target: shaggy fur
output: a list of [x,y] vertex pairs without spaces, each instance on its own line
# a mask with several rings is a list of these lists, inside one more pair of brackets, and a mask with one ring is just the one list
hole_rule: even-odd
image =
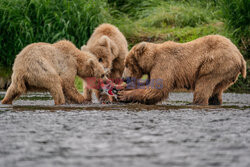
[[65,97],[67,101],[75,103],[81,103],[85,102],[85,98],[78,92],[74,85],[75,77],[77,75],[84,79],[84,78],[89,77],[95,77],[99,78],[104,76],[104,69],[94,56],[87,52],[84,52],[77,49],[71,42],[63,40],[65,41],[60,41],[54,44],[42,43],[37,43],[31,44],[24,48],[16,57],[13,67],[12,82],[2,102],[4,104],[11,104],[13,100],[22,94],[28,91],[49,91],[53,97],[56,105],[63,104],[65,103]]
[[[113,79],[121,78],[124,68],[124,64],[125,56],[126,56],[128,52],[128,48],[126,39],[123,34],[119,31],[119,29],[112,25],[108,24],[101,24],[101,25],[97,27],[87,43],[87,45],[82,46],[81,50],[85,50],[90,52],[96,56],[100,63],[104,66],[105,70],[109,73],[108,78]],[[84,94],[84,95],[90,102],[91,100],[91,90],[87,88],[85,83]],[[97,91],[95,91],[95,92],[97,96],[99,100],[100,98],[100,93]],[[106,99],[108,98],[103,98]]]
[[222,36],[216,35],[210,35],[183,44],[172,42],[171,41],[160,44],[156,44],[143,42],[133,47],[126,58],[125,65],[124,77],[134,77],[139,78],[144,74],[149,74],[150,80],[150,85],[154,85],[156,83],[151,83],[152,80],[161,79],[162,83],[162,88],[160,89],[150,87],[146,87],[146,89],[139,89],[123,91],[119,92],[119,100],[125,102],[136,102],[148,104],[154,104],[168,97],[169,90],[170,91],[177,88],[185,88],[194,90],[193,104],[204,105],[217,105],[222,104],[222,92],[225,90],[237,80],[239,74],[241,73],[245,79],[246,75],[246,63],[242,55],[233,43],[228,39]]

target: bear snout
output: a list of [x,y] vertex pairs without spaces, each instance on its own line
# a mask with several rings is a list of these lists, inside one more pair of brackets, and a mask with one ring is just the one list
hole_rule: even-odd
[[107,76],[110,72],[110,68],[104,68],[104,71]]

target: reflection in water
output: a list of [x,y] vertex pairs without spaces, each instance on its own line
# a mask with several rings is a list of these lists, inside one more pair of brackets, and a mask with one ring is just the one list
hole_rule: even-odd
[[[36,93],[23,96],[11,105],[0,105],[0,166],[31,166],[108,166],[186,166],[249,166],[250,162],[249,158],[250,154],[250,100],[250,95],[246,94],[237,94],[225,93],[223,99],[224,102],[222,106],[199,106],[189,105],[192,101],[192,93],[171,93],[169,99],[157,105],[125,104],[116,104],[104,105],[97,103],[85,105],[68,105],[54,106],[52,98],[49,94]],[[4,92],[0,92],[0,99],[4,97]]]

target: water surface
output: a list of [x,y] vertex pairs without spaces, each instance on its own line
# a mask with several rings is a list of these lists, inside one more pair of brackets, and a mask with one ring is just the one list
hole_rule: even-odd
[[[138,166],[173,166],[188,167],[201,166],[250,167],[250,94],[241,94],[225,93],[223,97],[223,106],[193,106],[188,104],[192,102],[192,93],[171,93],[169,99],[157,105],[123,104],[102,105],[97,102],[87,105],[68,105],[54,106],[50,95],[45,93],[33,93],[21,97],[11,105],[4,105],[0,104],[0,167],[10,167],[14,166],[27,167],[44,166],[48,167],[61,166],[86,166],[91,167],[97,166],[108,167],[117,166],[121,167]],[[0,99],[3,98],[5,92],[0,92]]]

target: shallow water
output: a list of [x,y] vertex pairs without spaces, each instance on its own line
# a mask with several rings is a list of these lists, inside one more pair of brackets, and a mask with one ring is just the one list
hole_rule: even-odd
[[[223,106],[196,106],[188,105],[192,100],[192,93],[171,93],[169,99],[158,105],[150,106],[135,104],[121,104],[103,105],[96,103],[89,105],[70,105],[54,106],[51,98],[49,94],[36,93],[23,96],[11,105],[4,105],[0,104],[0,167],[7,167],[17,166],[24,167],[44,166],[48,167],[61,166],[86,166],[91,167],[97,166],[108,167],[117,166],[121,167],[136,166],[179,166],[188,167],[201,166],[250,167],[250,94],[240,94],[224,93]],[[4,92],[0,92],[0,99],[4,97]]]

